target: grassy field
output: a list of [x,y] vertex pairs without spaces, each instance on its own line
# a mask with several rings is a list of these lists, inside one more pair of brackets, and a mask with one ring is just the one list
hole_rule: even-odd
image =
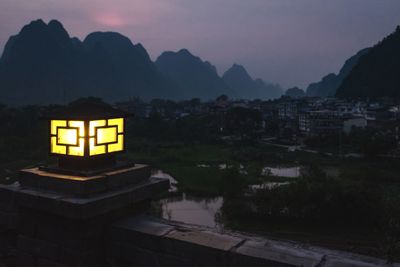
[[[259,182],[262,168],[266,166],[308,166],[313,165],[322,168],[334,168],[344,177],[348,177],[349,180],[358,179],[366,179],[378,182],[400,182],[400,165],[398,161],[390,160],[369,161],[360,159],[345,159],[301,151],[289,152],[285,149],[269,145],[250,145],[236,146],[220,144],[200,144],[186,145],[180,144],[160,145],[139,143],[141,144],[131,144],[125,157],[136,162],[149,164],[170,174],[178,181],[181,190],[198,194],[213,195],[219,194],[218,186],[225,171],[219,167],[220,163],[238,169],[242,164],[243,170],[248,173],[244,176],[249,184]],[[263,181],[282,181],[287,179],[273,177],[263,177]]]
[[[139,150],[130,150],[126,157],[137,162],[141,162],[151,164],[153,168],[160,169],[172,175],[179,183],[180,190],[196,194],[207,195],[215,195],[219,194],[218,189],[220,181],[224,171],[219,168],[219,164],[224,164],[238,166],[238,162],[232,159],[231,148],[218,145],[193,145],[191,146],[177,145],[171,146],[150,146]],[[206,166],[208,167],[200,167],[200,165]]]
[[[296,162],[282,161],[278,154],[284,150],[274,147],[266,147],[261,150],[254,147],[239,147],[216,144],[198,144],[194,145],[149,146],[144,149],[130,150],[126,157],[137,162],[142,162],[150,164],[155,168],[160,169],[170,174],[179,182],[179,187],[183,191],[204,195],[219,195],[218,189],[222,178],[227,170],[221,166],[224,165],[239,170],[240,166],[247,174],[240,174],[250,183],[258,183],[262,168],[267,165],[288,164],[296,164]],[[259,155],[262,150],[264,154]]]

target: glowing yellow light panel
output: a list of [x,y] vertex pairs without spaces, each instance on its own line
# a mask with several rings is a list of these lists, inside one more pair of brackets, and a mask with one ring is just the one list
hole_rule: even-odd
[[121,134],[119,134],[118,137],[118,142],[114,144],[109,144],[108,147],[108,152],[114,152],[123,151],[124,145],[123,135]]
[[78,143],[78,130],[73,128],[58,128],[57,135],[57,140],[60,145],[77,145]]
[[[60,120],[51,120],[50,133],[50,141],[51,153],[56,154],[76,156],[91,156],[115,152],[123,151],[124,147],[124,122],[123,118],[118,118],[114,119],[89,121],[85,125],[84,121]],[[88,144],[88,155],[85,155],[85,148]],[[86,134],[85,126],[88,125],[88,136],[84,135]]]
[[97,128],[96,134],[97,132],[97,143],[100,144],[104,144],[113,143],[117,142],[117,128],[115,127],[109,127],[105,128]]
[[114,119],[89,121],[89,155],[96,155],[114,152],[123,151],[123,144],[124,123],[123,118],[118,118]]

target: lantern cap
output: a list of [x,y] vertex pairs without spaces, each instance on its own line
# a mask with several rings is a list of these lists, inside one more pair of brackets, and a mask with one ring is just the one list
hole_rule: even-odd
[[114,118],[123,118],[133,116],[133,114],[117,109],[108,104],[104,102],[99,98],[91,97],[81,98],[68,104],[67,106],[61,107],[54,110],[50,113],[43,116],[42,119],[53,119],[86,120],[96,120]]

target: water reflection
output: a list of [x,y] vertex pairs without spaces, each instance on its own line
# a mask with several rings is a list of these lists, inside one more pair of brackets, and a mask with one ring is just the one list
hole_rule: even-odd
[[262,169],[261,175],[265,176],[269,175],[281,177],[292,178],[298,178],[300,175],[301,166],[296,166],[294,167],[266,167]]
[[[165,219],[215,228],[219,230],[223,230],[223,226],[218,218],[223,204],[223,198],[221,197],[209,198],[192,196],[185,193],[178,193],[177,187],[179,183],[170,175],[160,170],[153,170],[152,176],[169,179],[171,185],[170,192],[176,192],[167,198],[160,200],[162,211],[162,217]],[[264,167],[261,174],[266,176],[269,175],[287,178],[295,178],[300,177],[301,166],[296,166],[292,167]],[[290,184],[290,181],[275,182],[271,181],[265,181],[264,183],[251,185],[249,187],[248,194],[253,194],[262,189],[271,189]],[[328,175],[338,175],[339,172],[337,168],[333,167],[326,167],[324,169]],[[232,166],[225,164],[218,165],[219,169],[224,169],[229,168]],[[246,175],[245,170],[243,165],[239,165],[239,171]],[[200,164],[196,167],[208,168],[211,165]]]
[[208,168],[211,166],[207,164],[197,164],[197,167],[202,168]]
[[216,217],[223,203],[223,197],[209,198],[203,198],[190,196],[184,193],[180,195],[167,198],[160,201],[162,206],[162,217],[169,220],[179,221],[185,223],[194,224],[216,228],[221,228],[222,226],[217,222]]
[[151,176],[153,177],[162,178],[168,179],[170,182],[170,187],[169,192],[177,192],[178,189],[177,188],[178,183],[170,174],[166,173],[161,170],[152,170]]
[[260,184],[250,185],[249,188],[253,193],[257,191],[258,190],[268,189],[271,190],[271,189],[290,184],[290,182],[266,182],[262,184]]
[[[262,169],[261,174],[263,176],[268,176],[268,175],[286,178],[297,178],[301,176],[301,172],[305,170],[304,169],[302,170],[303,166],[283,167],[271,167],[267,166]],[[325,166],[321,168],[326,174],[327,176],[332,177],[338,177],[340,173],[339,169],[337,167],[333,166]]]

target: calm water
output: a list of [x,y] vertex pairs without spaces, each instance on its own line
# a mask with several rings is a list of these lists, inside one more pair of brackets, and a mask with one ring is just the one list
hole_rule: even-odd
[[169,180],[170,182],[170,187],[169,192],[176,192],[177,190],[177,186],[178,182],[170,175],[169,174],[164,172],[161,170],[153,170],[152,173],[152,177],[164,178]]
[[[162,209],[162,217],[165,219],[215,228],[220,229],[224,227],[218,222],[217,218],[220,210],[223,204],[223,197],[208,198],[202,197],[196,197],[183,193],[182,194],[173,196],[160,200],[160,202]],[[152,174],[155,177],[166,178],[170,180],[171,186],[170,192],[176,192],[178,182],[170,175],[160,170],[154,170]],[[272,188],[288,184],[288,182],[279,183],[275,182],[267,182],[261,185],[252,185],[248,188],[253,192],[260,189],[268,188]],[[220,165],[219,168],[223,169],[227,167],[226,165]],[[293,169],[295,168],[285,168],[281,170]],[[210,167],[206,165],[198,167]],[[288,174],[287,171],[282,173]]]
[[262,169],[262,175],[268,175],[268,173],[271,175],[280,177],[291,178],[296,178],[300,176],[300,174],[301,166],[296,166],[294,167],[266,167]]
[[291,183],[289,182],[266,182],[262,184],[260,184],[250,185],[249,188],[252,192],[254,192],[261,189],[272,189],[277,187],[287,185]]
[[[177,196],[173,196],[160,200],[160,202],[162,209],[162,217],[165,219],[204,226],[220,229],[224,226],[220,224],[217,219],[220,210],[223,204],[223,197],[209,198],[191,196],[185,193],[182,193]],[[288,178],[296,178],[300,176],[301,166],[296,166],[294,167],[266,167],[262,169],[261,175],[266,175],[269,173],[270,175]],[[266,182],[262,184],[257,184],[249,186],[250,193],[262,189],[270,189],[289,184],[291,182],[286,181],[284,182]],[[178,183],[171,175],[160,170],[154,170],[151,176],[170,179],[171,187],[170,192],[176,192]],[[333,176],[338,175],[338,170],[335,168],[328,168],[325,170],[327,174]],[[231,167],[224,164],[217,166],[221,169],[225,169]],[[211,165],[207,165],[198,165],[197,167],[207,168]],[[245,174],[244,168],[241,164],[240,169]]]
[[179,221],[185,223],[194,224],[216,228],[220,227],[216,219],[216,217],[223,203],[223,197],[211,198],[202,198],[190,196],[184,193],[180,194],[182,195],[171,197],[161,200],[162,208],[162,217],[169,220]]

